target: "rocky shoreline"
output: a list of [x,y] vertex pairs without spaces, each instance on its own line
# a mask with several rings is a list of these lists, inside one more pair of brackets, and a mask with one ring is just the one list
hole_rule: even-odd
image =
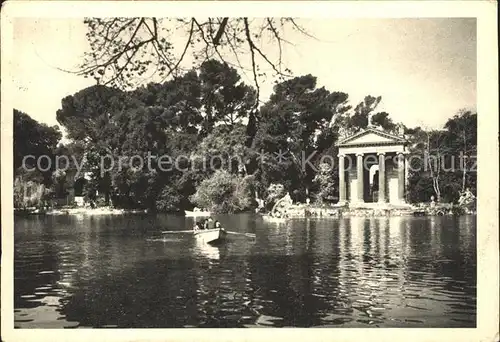
[[315,218],[342,217],[348,217],[352,216],[359,217],[409,216],[439,216],[462,215],[476,215],[476,208],[470,208],[454,205],[445,204],[436,206],[422,205],[387,206],[383,207],[357,207],[351,208],[344,206],[325,206],[303,205],[298,205],[293,205],[287,208],[285,213],[274,216],[268,213],[263,216],[270,219],[305,218],[317,217]]

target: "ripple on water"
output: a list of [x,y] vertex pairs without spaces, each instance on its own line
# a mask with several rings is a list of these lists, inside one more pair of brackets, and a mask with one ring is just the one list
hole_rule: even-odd
[[[75,220],[66,217],[59,223],[39,221],[37,227],[17,221],[15,247],[16,327],[82,327],[68,318],[84,321],[86,326],[111,327],[247,326],[252,327],[310,326],[333,327],[431,327],[474,326],[476,313],[475,258],[475,225],[466,236],[453,228],[457,223],[444,219],[433,225],[433,236],[426,233],[430,225],[427,219],[400,218],[386,222],[375,219],[294,220],[289,224],[271,226],[238,215],[221,216],[220,220],[237,230],[255,232],[259,238],[250,246],[242,239],[214,249],[199,248],[184,237],[161,242],[145,240],[150,237],[156,238],[161,230],[185,229],[186,219],[173,216],[164,217],[160,215],[142,221],[137,218],[94,218],[90,220]],[[455,245],[459,234],[460,246]],[[385,231],[381,225],[388,225]]]

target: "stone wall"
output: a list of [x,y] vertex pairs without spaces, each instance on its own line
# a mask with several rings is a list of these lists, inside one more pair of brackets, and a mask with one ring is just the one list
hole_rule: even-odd
[[318,218],[339,217],[375,217],[398,216],[436,216],[453,215],[474,214],[474,212],[459,210],[458,206],[448,205],[440,205],[435,207],[431,207],[428,205],[423,205],[419,207],[400,207],[378,208],[356,208],[325,206],[310,206],[303,204],[295,204],[286,209],[287,218],[301,218],[314,217]]

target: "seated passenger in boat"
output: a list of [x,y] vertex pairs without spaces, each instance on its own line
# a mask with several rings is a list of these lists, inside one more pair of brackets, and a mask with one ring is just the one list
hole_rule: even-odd
[[222,227],[221,223],[218,221],[216,221],[216,228],[217,228],[221,231],[225,233],[226,233],[226,231],[224,227]]
[[214,220],[210,217],[209,216],[207,223],[208,221],[208,228],[206,229],[213,229],[217,228],[215,226],[215,224]]
[[201,223],[200,222],[196,222],[193,228],[193,232],[194,230],[195,232],[201,229],[202,229]]
[[224,230],[224,229],[221,224],[217,219],[215,222],[215,228],[217,229]]
[[203,229],[209,229],[209,223],[208,219],[205,219],[203,222]]

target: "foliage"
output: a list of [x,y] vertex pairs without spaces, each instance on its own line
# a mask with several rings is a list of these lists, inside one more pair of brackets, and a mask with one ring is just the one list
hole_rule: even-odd
[[[260,116],[262,120],[256,133],[254,144],[256,150],[265,154],[260,156],[260,180],[265,187],[274,182],[281,182],[289,192],[296,191],[297,197],[307,193],[314,177],[314,171],[312,165],[316,164],[320,155],[334,144],[336,135],[330,124],[335,116],[340,115],[349,109],[347,105],[348,94],[340,92],[331,92],[323,88],[316,88],[316,76],[306,75],[277,84],[268,102],[262,106]],[[288,175],[284,180],[284,174]]]
[[68,138],[78,141],[91,142],[95,144],[100,142],[103,136],[119,133],[114,124],[116,115],[122,110],[125,109],[127,104],[125,95],[119,90],[104,86],[96,85],[84,89],[72,95],[63,98],[61,102],[61,108],[56,113],[56,117],[58,122],[63,125],[68,133]]
[[318,203],[329,202],[333,202],[334,197],[337,197],[338,191],[338,171],[333,173],[332,166],[326,163],[323,163],[319,165],[318,171],[313,181],[319,190],[316,199]]
[[[53,168],[48,166],[53,166],[54,156],[54,151],[62,135],[57,126],[50,127],[40,123],[33,119],[27,114],[18,110],[14,109],[13,114],[13,134],[14,156],[14,174],[17,175],[21,172],[30,169],[36,169],[32,173],[40,173],[43,177],[42,183],[49,184]],[[23,164],[23,159],[28,156],[32,156],[35,158],[25,158],[25,169],[21,171]],[[37,167],[37,160],[41,161]],[[48,171],[40,171],[46,169]]]
[[223,169],[233,173],[241,172],[245,172],[245,162],[249,159],[251,154],[249,150],[245,145],[247,137],[246,132],[246,127],[242,124],[237,124],[231,125],[223,124],[213,128],[212,132],[210,133],[202,140],[193,154],[198,160],[202,160],[206,169]]
[[457,202],[460,192],[469,187],[474,194],[476,187],[477,172],[475,166],[477,139],[477,114],[467,111],[461,111],[447,122],[442,130],[426,131],[419,127],[409,130],[413,156],[409,179],[409,200],[413,202],[429,201],[430,197],[434,196],[437,202]]
[[376,109],[382,100],[381,96],[375,97],[368,94],[354,109],[353,111],[347,111],[342,115],[338,116],[335,121],[335,125],[341,138],[343,139],[360,131],[360,130],[368,128],[370,125],[374,127],[390,133],[396,133],[397,124],[392,120],[387,112],[376,112]]
[[[27,114],[18,110],[14,109],[13,114],[14,175],[13,193],[14,207],[19,208],[41,205],[50,191],[46,188],[52,184],[52,171],[54,170],[55,152],[58,142],[62,136],[57,126],[50,127],[40,123],[33,119]],[[30,156],[30,158],[24,158]]]
[[369,95],[364,98],[365,99],[355,107],[353,115],[349,119],[347,123],[347,128],[357,130],[368,127],[367,126],[371,123],[369,119],[369,115],[374,111],[381,101],[381,96],[375,97]]
[[267,208],[272,208],[273,205],[286,194],[285,187],[281,184],[273,183],[271,184],[270,184],[266,191],[266,196],[265,200]]
[[[146,206],[154,209],[158,197],[164,188],[176,188],[179,184],[173,184],[173,180],[183,176],[179,170],[162,170],[156,159],[150,157],[167,155],[174,158],[190,155],[204,135],[210,134],[215,123],[227,115],[229,110],[240,109],[238,120],[245,115],[245,106],[239,102],[252,97],[251,89],[242,83],[234,70],[223,64],[213,61],[202,65],[204,68],[200,74],[192,70],[173,80],[160,84],[153,83],[130,92],[125,92],[100,86],[90,87],[64,99],[57,116],[59,121],[68,131],[73,141],[85,146],[85,154],[86,168],[92,172],[90,184],[87,185],[89,191],[103,193],[118,206]],[[120,158],[133,156],[141,157],[143,161],[151,160],[151,165],[143,165],[142,170],[135,170],[137,165],[129,165],[126,158],[119,168]],[[233,98],[226,90],[222,99],[213,99],[213,91],[226,88],[236,90]],[[196,181],[190,177],[184,177],[183,189],[191,191],[186,195],[194,192],[192,185],[186,184],[185,180]],[[111,171],[102,175],[100,163],[103,157]],[[211,102],[215,119],[209,119],[205,112]],[[185,157],[180,164],[180,168],[189,167],[189,162]],[[163,205],[164,201],[160,198],[158,203],[163,208],[171,208],[171,205]],[[209,102],[207,98],[209,93],[212,98]],[[237,124],[236,116],[232,124]],[[230,126],[226,133],[229,137]]]
[[60,169],[53,171],[52,178],[52,190],[56,198],[60,198],[64,197],[68,194],[68,190],[71,186],[70,181],[72,179],[70,179],[65,171],[61,169]]
[[155,210],[166,212],[173,212],[178,211],[182,204],[183,200],[183,194],[177,190],[177,189],[170,185],[165,185],[161,192],[156,200]]
[[469,110],[461,110],[452,118],[447,121],[444,127],[448,132],[446,143],[451,150],[455,151],[455,156],[457,155],[461,159],[459,163],[459,170],[455,170],[454,177],[461,177],[461,191],[463,191],[467,188],[476,189],[477,175],[477,171],[475,166],[477,155],[477,114],[472,112]]
[[234,125],[236,122],[241,124],[243,119],[247,118],[250,111],[252,110],[256,100],[256,94],[254,89],[241,81],[241,78],[236,69],[230,67],[225,63],[220,63],[214,60],[208,60],[201,64],[199,77],[200,79],[202,95],[202,104],[205,114],[205,129],[210,131],[216,122],[221,122],[226,125]]
[[247,177],[241,177],[234,175],[222,170],[217,170],[211,177],[204,180],[200,183],[195,194],[192,197],[192,202],[201,207],[206,208],[211,211],[219,213],[231,213],[244,211],[252,208],[253,202],[252,181]]
[[18,177],[14,180],[13,189],[13,202],[14,208],[21,208],[26,206],[24,194],[25,194],[24,187],[22,180]]
[[26,181],[21,177],[16,177],[14,181],[13,188],[13,192],[14,208],[23,208],[36,206],[40,206],[46,198],[46,189],[44,185],[38,182],[30,180]]
[[384,130],[389,131],[387,132],[392,132],[396,129],[396,125],[389,116],[389,113],[385,112],[379,112],[375,114],[374,114],[371,119],[371,123],[375,126],[377,126]]
[[[105,205],[110,199],[115,207],[147,208],[160,211],[175,212],[190,208],[195,204],[217,212],[237,212],[256,208],[256,198],[264,198],[269,206],[288,191],[295,202],[315,197],[318,202],[334,201],[338,194],[338,171],[334,165],[324,165],[325,161],[336,160],[337,151],[336,142],[346,131],[352,132],[368,127],[368,123],[391,133],[398,127],[386,112],[376,112],[381,97],[368,96],[352,110],[347,94],[318,87],[316,77],[305,75],[277,83],[269,100],[256,111],[253,105],[257,95],[255,89],[243,83],[235,69],[224,63],[208,59],[197,69],[191,69],[169,81],[151,84],[129,91],[93,86],[66,98],[57,117],[73,139],[70,143],[55,150],[57,155],[76,153],[83,158],[91,179],[86,186],[86,196],[92,198],[105,197]],[[415,155],[449,156],[464,153],[472,158],[466,161],[471,166],[476,144],[476,115],[463,111],[449,121],[442,130],[431,131],[420,128],[405,128]],[[428,201],[431,195],[442,201],[456,201],[458,192],[469,186],[475,193],[475,173],[469,170],[444,171],[445,160],[431,168],[428,159],[413,159],[409,179],[410,185],[407,197],[410,201]],[[133,156],[141,157],[145,162],[141,165],[119,160]],[[103,173],[100,164],[104,156],[109,171]],[[161,163],[161,156],[172,157],[166,165]],[[54,188],[57,189],[58,177],[54,177]],[[69,175],[76,166],[73,161]]]

